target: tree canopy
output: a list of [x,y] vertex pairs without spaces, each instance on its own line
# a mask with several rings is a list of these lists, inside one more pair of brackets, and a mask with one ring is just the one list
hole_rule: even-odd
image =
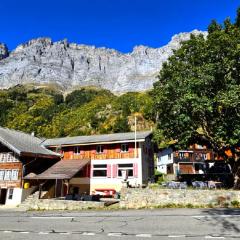
[[191,143],[197,140],[205,141],[214,149],[219,151],[228,146],[237,146],[240,142],[240,23],[240,10],[238,10],[235,23],[232,23],[228,17],[222,26],[215,21],[212,21],[208,28],[208,35],[191,35],[190,40],[183,42],[181,48],[173,52],[174,53],[163,66],[158,76],[159,80],[155,83],[153,92],[154,106],[154,110],[158,118],[157,123],[157,134],[159,142],[173,140],[177,140],[179,146],[186,147]]
[[147,130],[153,125],[152,116],[152,107],[153,102],[149,93],[127,93],[120,96],[115,96],[108,90],[92,88],[83,88],[69,93],[65,98],[61,92],[55,89],[48,87],[33,87],[19,85],[7,90],[0,90],[0,125],[30,133],[33,132],[38,136],[43,137],[56,137],[84,135],[104,133],[125,132],[132,130],[132,116],[137,112],[140,120],[138,126],[138,130]]

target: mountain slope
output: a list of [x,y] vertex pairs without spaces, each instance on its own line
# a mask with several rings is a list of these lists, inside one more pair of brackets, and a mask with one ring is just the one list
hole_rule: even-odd
[[[179,48],[180,42],[189,39],[191,33],[181,33],[172,37],[172,40],[165,46],[158,48],[151,48],[144,46],[136,46],[131,53],[125,54],[119,52],[115,50],[103,48],[95,48],[94,46],[78,45],[73,43],[69,43],[65,40],[57,42],[53,42],[48,38],[40,38],[32,40],[25,44],[20,45],[13,51],[9,54],[6,46],[0,43],[0,88],[7,88],[14,85],[26,83],[44,84],[55,83],[67,90],[71,90],[78,86],[95,86],[111,90],[113,92],[120,93],[132,91],[142,91],[152,88],[153,83],[157,80],[156,76],[160,69],[163,62],[172,54],[172,50]],[[194,30],[193,34],[207,33]]]

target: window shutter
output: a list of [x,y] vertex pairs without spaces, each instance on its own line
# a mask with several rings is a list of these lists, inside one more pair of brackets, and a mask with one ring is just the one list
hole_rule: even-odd
[[109,164],[107,164],[107,177],[110,178],[111,178],[111,165]]
[[86,177],[90,177],[90,171],[91,167],[89,163],[86,167],[87,168],[86,171]]
[[121,152],[121,146],[122,145],[118,144],[116,146],[116,152],[119,153]]
[[107,154],[107,149],[104,149],[103,152],[105,154]]
[[129,146],[129,152],[132,153],[133,153],[135,148],[133,147],[135,146]]
[[90,176],[92,179],[93,175],[93,165],[89,165],[89,170]]
[[113,178],[116,178],[117,176],[117,166],[118,165],[114,164],[112,166],[112,174]]
[[96,149],[94,149],[92,150],[91,151],[92,154],[96,154]]
[[133,165],[133,174],[136,179],[138,176],[138,165],[139,164],[135,163]]

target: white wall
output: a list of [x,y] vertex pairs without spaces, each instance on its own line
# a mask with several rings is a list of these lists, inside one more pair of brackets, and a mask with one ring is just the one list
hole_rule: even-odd
[[8,205],[15,206],[21,203],[22,193],[22,189],[20,188],[13,188],[13,195],[12,199],[9,199],[9,195],[10,189],[7,190],[6,202],[5,205]]
[[[168,164],[172,164],[173,162],[173,152],[172,148],[168,148],[166,149],[165,149],[161,151],[157,154],[157,170],[162,173],[167,174],[167,166]],[[171,155],[170,160],[169,158],[169,154]]]

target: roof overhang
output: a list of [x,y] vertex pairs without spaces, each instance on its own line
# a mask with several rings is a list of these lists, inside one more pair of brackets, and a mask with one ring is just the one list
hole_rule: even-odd
[[[60,147],[75,146],[79,146],[96,145],[110,144],[125,143],[133,143],[136,141],[134,140],[124,140],[120,141],[115,141],[95,142],[81,143],[77,143],[61,144],[45,145],[43,146],[50,147],[57,147],[62,146]],[[136,142],[143,142],[145,141],[144,137],[143,139],[137,139]]]
[[62,160],[58,162],[52,166],[44,172],[40,174],[36,175],[28,175],[24,177],[24,179],[29,180],[39,180],[58,179],[63,179],[67,180],[72,178],[85,166],[90,162],[90,159],[86,159],[84,160]]

